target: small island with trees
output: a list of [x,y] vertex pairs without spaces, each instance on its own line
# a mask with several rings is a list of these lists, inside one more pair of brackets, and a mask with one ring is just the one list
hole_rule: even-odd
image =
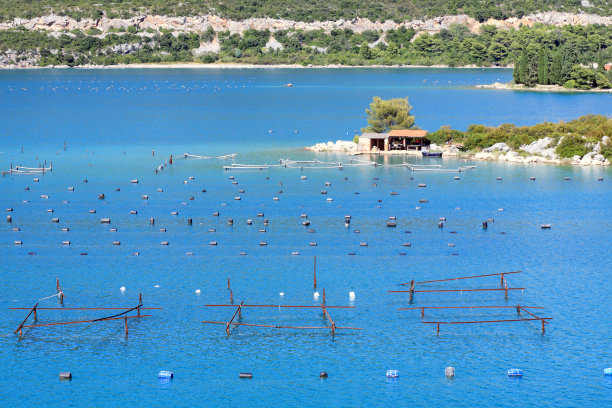
[[[449,156],[464,159],[505,161],[515,163],[538,163],[609,166],[612,158],[612,118],[601,115],[586,115],[571,121],[554,123],[545,122],[530,126],[519,127],[512,124],[505,124],[495,127],[473,124],[463,131],[444,126],[437,130],[426,134],[427,143],[433,148],[443,151],[445,158]],[[419,129],[415,123],[415,117],[410,114],[412,108],[407,97],[384,100],[375,96],[366,111],[368,126],[362,129],[362,135],[371,138],[371,132],[382,134],[400,129],[411,130]],[[385,151],[379,148],[364,149],[359,136],[355,136],[354,141],[341,141],[316,144],[306,149],[317,152],[328,151],[344,152],[350,154],[395,154],[403,152]]]

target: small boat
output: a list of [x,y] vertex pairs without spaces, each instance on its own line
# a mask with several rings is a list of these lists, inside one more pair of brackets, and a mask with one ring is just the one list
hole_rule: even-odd
[[425,157],[442,157],[442,152],[424,151],[422,151],[422,156]]

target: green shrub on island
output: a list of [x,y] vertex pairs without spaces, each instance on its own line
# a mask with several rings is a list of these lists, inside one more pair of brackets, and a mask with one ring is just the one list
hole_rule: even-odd
[[577,155],[582,157],[591,150],[596,143],[600,142],[601,152],[607,159],[612,160],[612,142],[601,143],[604,136],[612,136],[612,118],[601,115],[586,115],[572,121],[553,123],[545,122],[530,126],[518,127],[512,124],[505,124],[495,127],[489,127],[482,125],[470,125],[465,133],[445,126],[434,132],[428,134],[428,139],[437,144],[451,143],[463,145],[467,150],[478,151],[498,143],[505,143],[514,150],[543,138],[548,137],[552,139],[550,146],[556,146],[555,151],[561,158],[571,158]]

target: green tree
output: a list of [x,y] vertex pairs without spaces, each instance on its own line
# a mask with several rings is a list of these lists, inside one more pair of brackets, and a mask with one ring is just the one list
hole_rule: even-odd
[[503,60],[507,55],[507,47],[506,47],[499,43],[495,42],[490,45],[490,46],[488,50],[488,54],[491,60],[495,62],[499,62]]
[[542,46],[538,53],[538,84],[543,85],[548,85],[549,81],[548,75],[549,71],[549,64],[548,55],[546,51]]
[[554,52],[550,69],[549,82],[552,84],[563,85],[562,76],[562,57],[560,52]]
[[362,132],[368,132],[383,133],[393,129],[409,129],[414,127],[414,116],[410,115],[412,107],[409,103],[407,98],[396,98],[384,100],[379,97],[374,97],[369,107],[366,111],[368,117],[367,119],[369,126],[362,129]]
[[359,52],[362,57],[363,58],[367,60],[372,59],[372,51],[366,41],[363,41],[360,47]]
[[396,58],[397,57],[399,52],[399,48],[397,47],[396,43],[392,41],[389,44],[386,51],[388,55],[392,58]]

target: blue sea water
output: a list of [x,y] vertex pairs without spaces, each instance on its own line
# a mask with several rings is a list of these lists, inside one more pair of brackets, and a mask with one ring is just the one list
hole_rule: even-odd
[[[459,174],[418,172],[387,166],[313,170],[272,167],[266,170],[225,171],[222,166],[230,163],[277,164],[280,158],[348,162],[343,154],[305,152],[301,147],[328,140],[349,139],[365,124],[365,110],[372,97],[409,97],[418,126],[432,131],[445,124],[463,130],[472,123],[528,125],[543,121],[570,120],[586,113],[611,114],[610,94],[554,94],[473,89],[472,85],[510,80],[509,70],[411,69],[265,69],[243,70],[117,69],[0,71],[0,169],[53,162],[53,172],[43,175],[11,175],[0,178],[0,208],[12,208],[12,223],[1,222],[0,241],[2,296],[0,300],[0,357],[4,378],[0,386],[2,406],[340,406],[606,406],[612,403],[612,377],[604,377],[603,368],[612,367],[611,341],[611,174],[610,169],[475,162],[476,168]],[[236,308],[205,308],[206,304],[229,304],[228,277],[235,304],[319,305],[313,296],[313,256],[317,257],[317,292],[326,293],[327,305],[355,306],[355,309],[328,309],[337,326],[362,328],[358,330],[285,330],[241,326],[225,335],[225,326],[202,324],[202,320],[229,321]],[[12,333],[28,312],[9,307],[58,307],[57,298],[39,300],[53,294],[58,276],[65,294],[64,307],[135,307],[140,293],[152,317],[130,320],[128,337],[122,320],[24,329],[22,338]],[[417,293],[411,306],[408,294],[387,292],[408,289],[399,283],[522,270],[507,277],[509,286],[526,288],[510,292],[506,300],[502,292]],[[321,309],[244,308],[242,323],[301,326],[330,326]],[[441,325],[440,333],[426,321],[499,320],[520,318],[513,309],[450,309],[397,311],[401,307],[504,305],[544,306],[534,314],[553,318],[542,335],[539,322]],[[116,311],[38,311],[38,324],[105,317]],[[428,289],[499,288],[499,277],[421,285]],[[207,156],[237,153],[236,160],[179,160],[156,175],[154,169],[170,156],[185,152]],[[407,160],[453,168],[467,164],[456,159]],[[160,382],[156,374],[163,369],[175,372],[172,382]],[[399,369],[401,378],[392,381],[385,378],[386,369]],[[523,379],[507,378],[509,368],[523,369]],[[59,381],[59,371],[72,371],[73,381]],[[457,368],[454,380],[444,378],[447,365]],[[403,158],[377,158],[381,164],[398,164]],[[253,380],[239,380],[238,372],[253,372]],[[397,216],[397,228],[386,228],[388,217]],[[352,215],[350,228],[344,228],[344,215]],[[494,218],[485,232],[481,221]],[[438,228],[439,217],[446,217],[444,228]],[[301,225],[306,213],[311,226]],[[99,223],[108,216],[112,225]],[[330,376],[320,381],[321,370]]]

